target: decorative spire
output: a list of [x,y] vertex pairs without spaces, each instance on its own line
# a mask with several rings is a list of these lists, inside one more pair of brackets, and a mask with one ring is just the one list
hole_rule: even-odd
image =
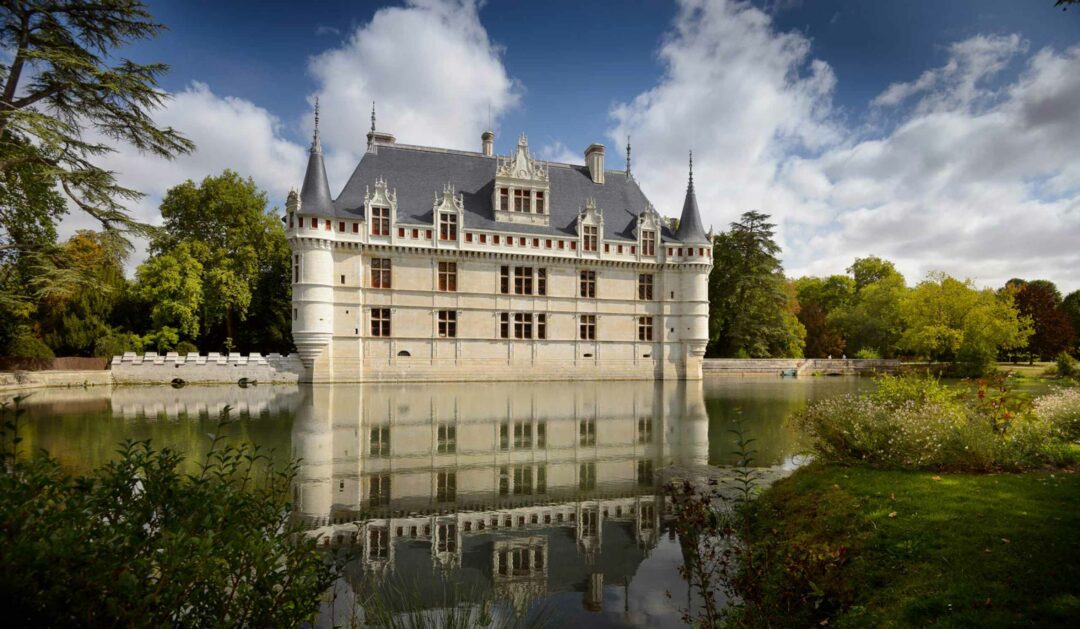
[[376,120],[375,105],[375,101],[372,102],[371,121],[371,131],[373,134],[376,130]]
[[675,238],[685,243],[702,244],[708,244],[710,240],[703,226],[696,198],[693,182],[693,162],[691,149],[690,153],[688,186],[678,229]]
[[688,186],[691,190],[693,187],[693,161],[692,148],[689,152],[689,182]]
[[314,129],[313,140],[311,148],[311,152],[315,153],[316,152],[321,153],[321,144],[319,132],[319,118],[320,114],[319,109],[319,97],[316,95],[314,114]]
[[629,134],[627,138],[626,151],[626,175],[628,178],[632,176],[631,173],[631,148],[630,137]]

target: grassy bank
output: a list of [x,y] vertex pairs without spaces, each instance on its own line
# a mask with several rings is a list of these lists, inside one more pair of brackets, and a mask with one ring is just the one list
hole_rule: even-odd
[[828,620],[828,626],[1058,626],[1080,622],[1080,474],[1064,471],[1011,474],[945,474],[820,465],[813,465],[770,487],[752,507],[750,537],[762,571],[761,610],[786,626],[807,626]]

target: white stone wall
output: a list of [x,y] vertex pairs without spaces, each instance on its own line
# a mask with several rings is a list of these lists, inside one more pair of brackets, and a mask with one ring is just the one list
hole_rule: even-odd
[[117,384],[167,384],[178,378],[187,383],[235,383],[244,378],[261,383],[297,383],[305,371],[298,356],[272,353],[265,356],[258,354],[247,355],[210,353],[206,355],[189,355],[181,356],[174,352],[164,354],[148,353],[141,355],[131,352],[112,358],[110,366],[113,382]]

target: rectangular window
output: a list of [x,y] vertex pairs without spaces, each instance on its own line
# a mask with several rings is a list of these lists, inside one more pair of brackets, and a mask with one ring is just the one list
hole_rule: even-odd
[[493,235],[493,244],[498,245],[500,242],[500,236],[496,234],[497,235]]
[[586,419],[579,422],[579,444],[582,446],[596,446],[596,424],[595,419]]
[[596,275],[595,271],[587,270],[582,270],[580,273],[580,287],[579,296],[585,298],[596,298]]
[[637,427],[638,443],[643,444],[651,443],[653,438],[653,423],[651,418],[639,418]]
[[430,230],[425,230],[425,237],[427,240],[431,240],[432,236],[432,230],[428,229]]
[[538,421],[537,424],[537,447],[542,449],[546,448],[546,421]]
[[390,476],[387,474],[373,475],[370,479],[370,490],[369,497],[372,505],[388,505],[390,501]]
[[325,219],[324,226],[325,231],[332,231],[332,227],[331,220],[329,219]]
[[487,235],[485,234],[480,234],[479,237],[479,242],[482,244],[486,244],[487,240]]
[[545,196],[543,191],[535,191],[535,213],[542,214],[545,212]]
[[359,223],[353,221],[352,226],[352,233],[358,233],[359,229]]
[[514,449],[531,449],[533,441],[533,428],[531,422],[515,422],[514,427]]
[[344,285],[346,280],[344,274],[341,274],[340,277],[340,284]]
[[595,489],[596,479],[595,466],[595,462],[589,462],[587,463],[581,463],[579,467],[579,490],[591,490]]
[[642,235],[642,255],[647,256],[655,256],[655,247],[656,235],[654,231],[650,230],[643,230]]
[[385,528],[373,528],[369,530],[368,551],[368,555],[370,559],[388,559],[389,553],[389,531]]
[[340,220],[338,231],[340,232],[344,232],[345,230],[345,222],[341,221]]
[[[436,498],[438,502],[451,502],[456,500],[456,472],[439,472],[437,476],[437,493]],[[445,544],[445,539],[440,541]]]
[[471,233],[466,233],[465,235],[465,239],[467,243],[472,243],[473,241],[473,234]]
[[582,231],[583,237],[583,251],[597,251],[598,240],[597,233],[597,226],[584,226]]
[[500,266],[500,294],[509,294],[509,274],[510,276],[509,266]]
[[559,242],[558,240],[558,249],[560,249],[560,250],[565,248],[565,241],[560,240]]
[[390,426],[377,426],[370,429],[370,456],[379,458],[390,456]]
[[[500,467],[499,486],[499,495],[509,495],[509,468],[505,466]],[[492,527],[496,526],[494,517],[492,521]]]
[[640,316],[638,319],[638,341],[653,341],[653,316]]
[[637,463],[637,481],[639,486],[650,486],[653,482],[653,462],[650,460],[639,460]]
[[438,313],[438,336],[441,338],[456,338],[457,312],[452,310],[440,310]]
[[532,324],[533,322],[531,313],[514,313],[514,336],[518,339],[532,339]]
[[390,233],[390,208],[386,207],[371,207],[371,231],[372,235],[388,236]]
[[500,446],[500,450],[504,450],[504,451],[509,449],[509,425],[506,421],[500,424],[499,442]]
[[537,330],[537,335],[536,335],[538,339],[547,339],[546,331],[547,327],[546,314],[536,314]]
[[653,274],[639,274],[638,279],[638,300],[653,300]]
[[457,215],[448,213],[440,213],[439,220],[439,239],[446,241],[457,241]]
[[414,240],[419,238],[419,230],[417,229],[412,229],[411,232],[411,236]]
[[509,338],[509,320],[510,316],[509,313],[504,312],[500,314],[500,338],[506,339]]
[[391,288],[391,259],[375,258],[371,262],[371,284],[372,288],[381,288],[386,289]]
[[445,292],[455,292],[457,289],[457,269],[456,262],[448,262],[440,261],[438,264],[438,290]]
[[509,189],[504,187],[500,189],[500,206],[499,206],[502,211],[509,211]]
[[437,434],[437,453],[456,453],[456,426],[452,424],[443,423],[438,425]]
[[547,281],[546,268],[537,268],[537,294],[542,296],[546,295]]
[[390,309],[386,308],[371,308],[371,335],[377,337],[389,337],[391,333],[391,326]]
[[311,229],[317,229],[318,227],[318,219],[314,217],[311,217],[310,222],[311,220]]
[[520,212],[528,212],[528,190],[516,189],[514,191],[514,210]]
[[520,295],[533,295],[533,268],[529,267],[515,267],[514,293]]
[[596,319],[595,315],[580,315],[580,340],[596,340]]
[[[528,466],[518,466],[514,468],[514,485],[513,494],[520,494],[531,495],[533,491],[532,467]],[[520,570],[520,563],[518,565]]]
[[293,259],[294,283],[298,283],[300,280],[300,254],[295,254]]

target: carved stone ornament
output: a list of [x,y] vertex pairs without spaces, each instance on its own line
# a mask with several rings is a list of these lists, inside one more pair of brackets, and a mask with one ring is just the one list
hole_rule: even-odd
[[519,139],[515,153],[511,156],[497,158],[497,167],[496,176],[522,180],[545,182],[549,180],[547,163],[534,159],[528,149],[527,137],[523,133]]

